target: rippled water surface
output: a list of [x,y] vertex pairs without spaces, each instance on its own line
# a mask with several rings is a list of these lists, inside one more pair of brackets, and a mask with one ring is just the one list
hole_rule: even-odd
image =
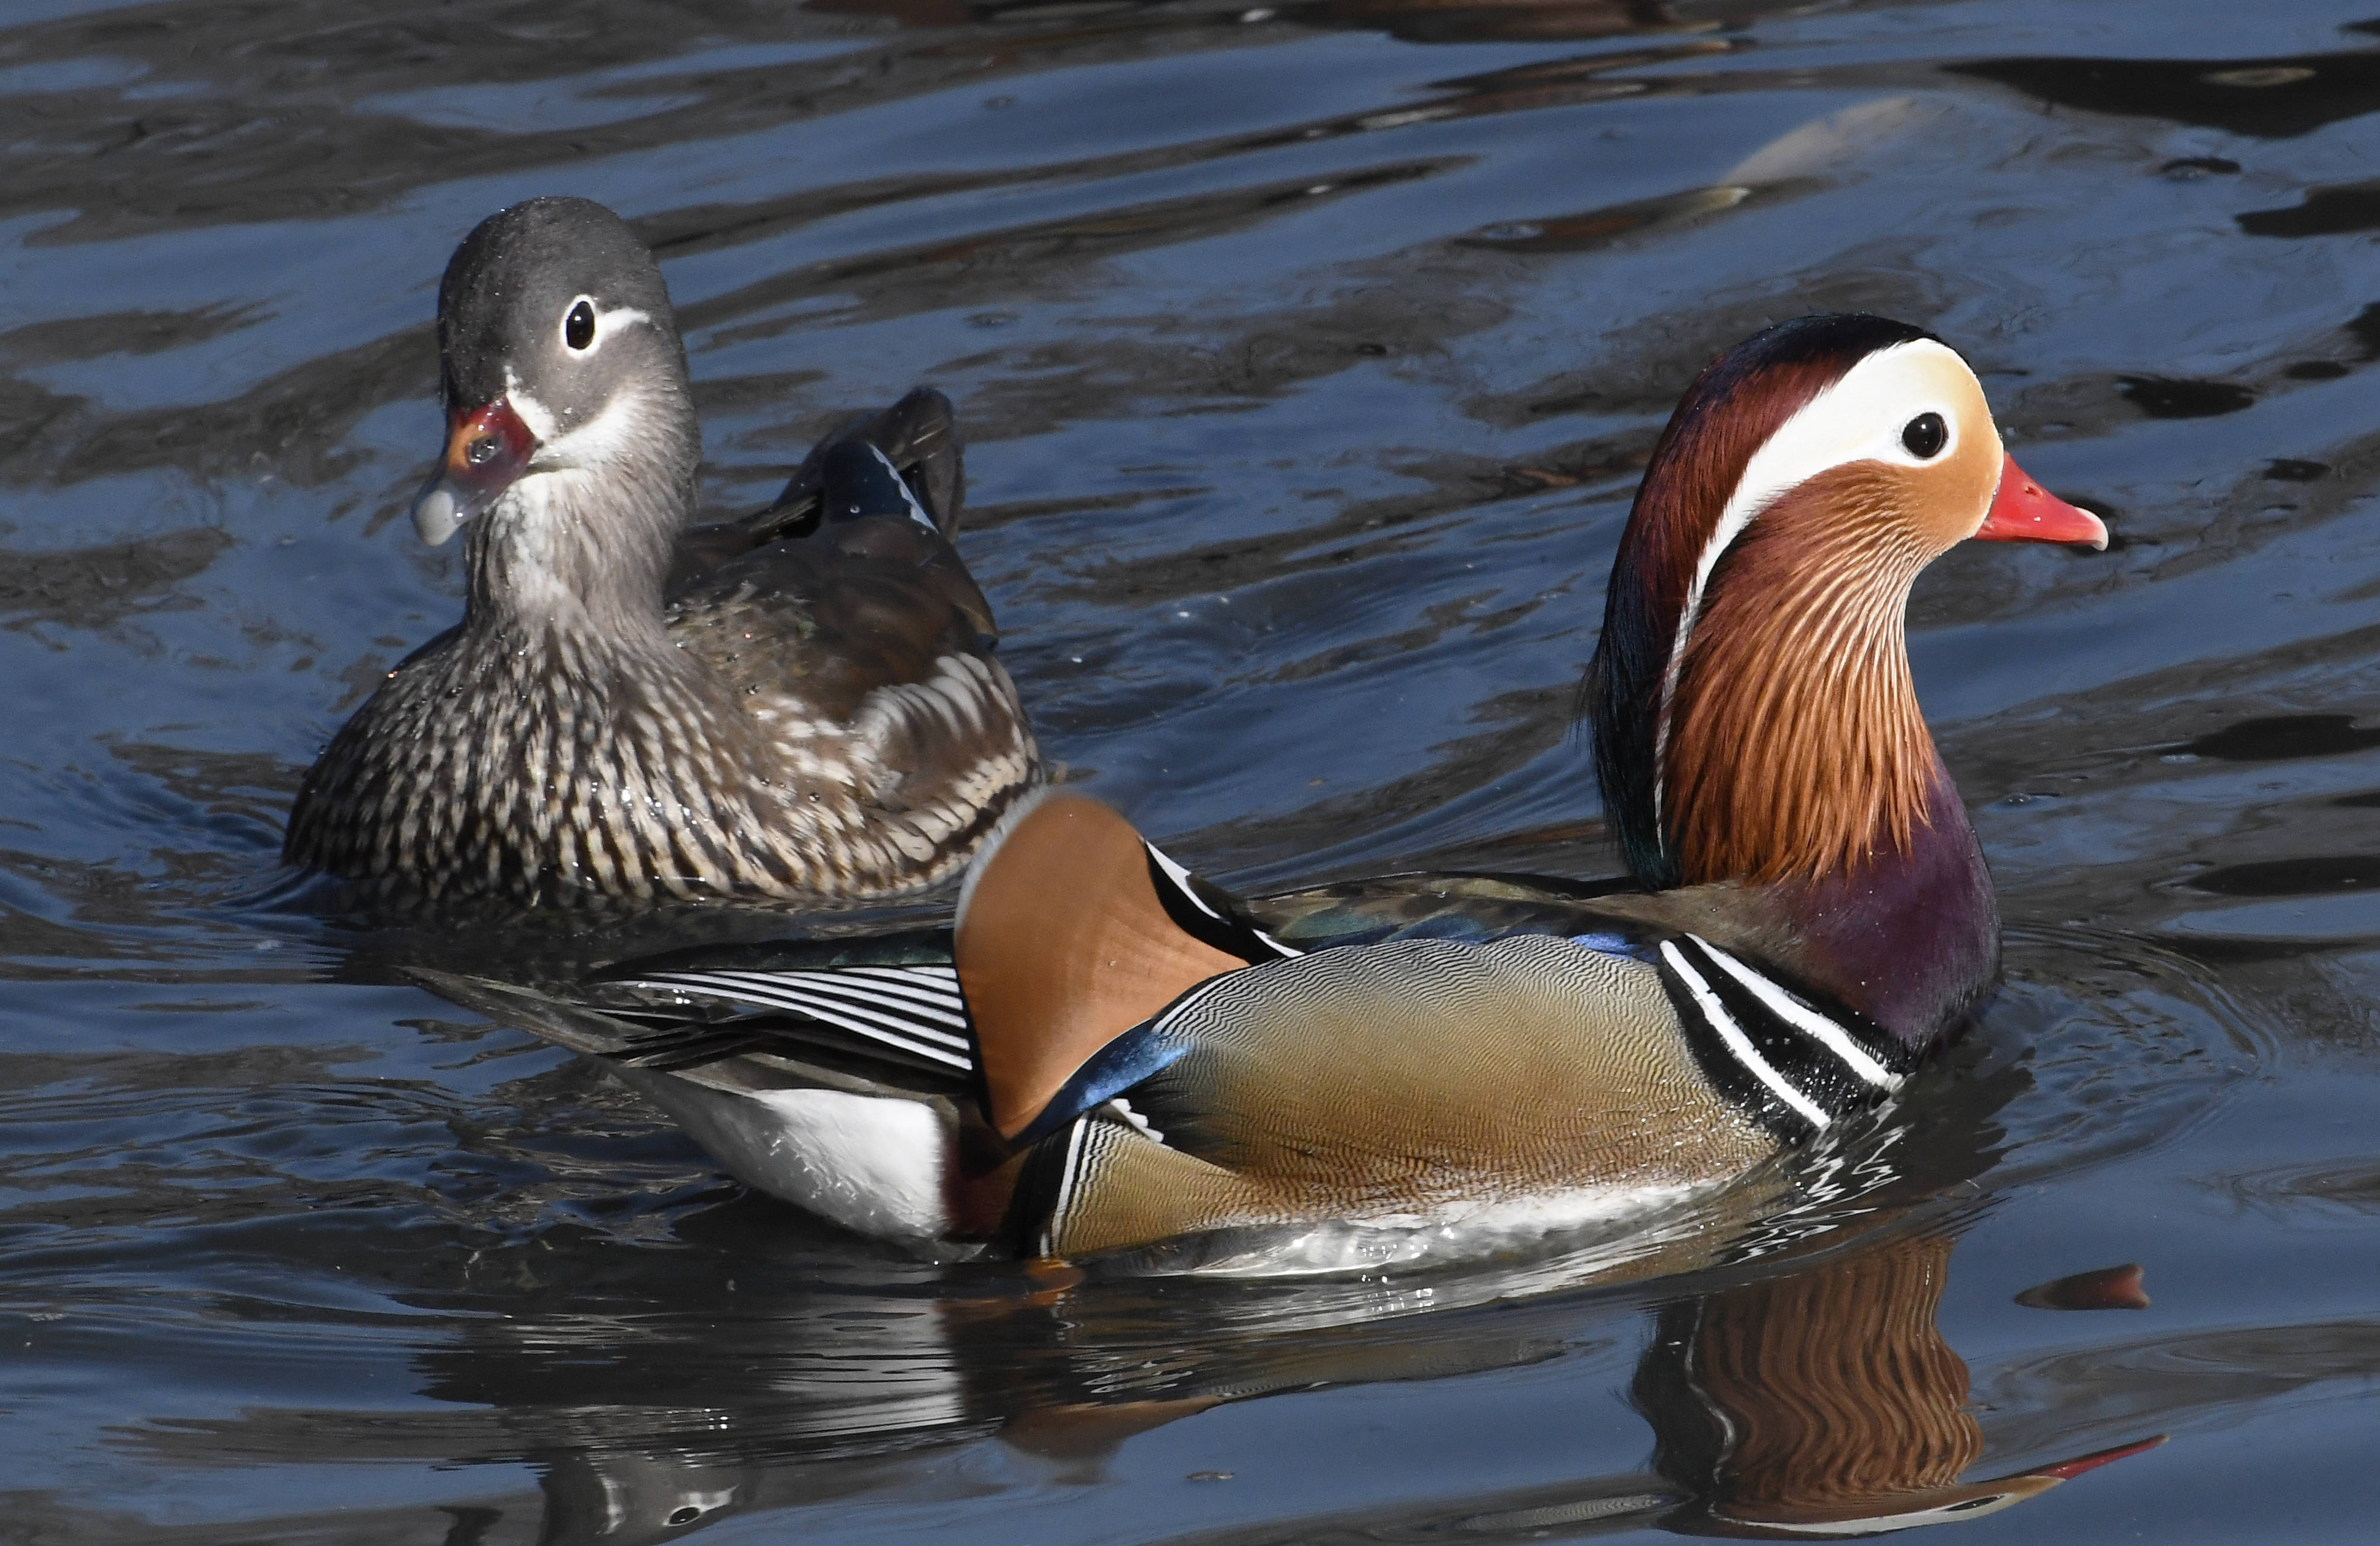
[[[848,1541],[1259,1543],[1566,1540],[1887,1513],[1915,1488],[2033,1475],[1938,1516],[1967,1540],[2368,1540],[2380,1316],[2380,26],[2368,6],[2177,0],[1801,5],[1646,0],[1323,0],[1273,6],[815,0],[811,6],[18,1],[0,43],[0,1538],[48,1543]],[[1999,878],[2010,980],[1980,1030],[1872,1129],[1755,1184],[1765,1223],[1716,1254],[1687,1230],[1621,1267],[1588,1249],[1429,1274],[1266,1284],[910,1264],[735,1187],[654,1113],[594,1070],[405,986],[395,963],[528,945],[358,926],[311,911],[275,868],[281,819],[305,763],[385,667],[458,613],[459,563],[395,518],[437,447],[433,286],[453,243],[496,206],[550,190],[609,201],[656,248],[686,323],[717,506],[758,505],[835,416],[929,381],[956,399],[970,443],[970,559],[1047,749],[1187,859],[1245,886],[1433,864],[1594,874],[1614,866],[1569,711],[1636,471],[1679,390],[1707,357],[1766,322],[1813,309],[1875,309],[1936,328],[1973,359],[2028,469],[2110,516],[2113,550],[1962,549],[1922,579],[1911,623],[1920,689]],[[2144,1269],[2139,1295],[2036,1284],[2131,1262]],[[2165,1435],[2165,1444],[2047,1486],[2046,1467]]]

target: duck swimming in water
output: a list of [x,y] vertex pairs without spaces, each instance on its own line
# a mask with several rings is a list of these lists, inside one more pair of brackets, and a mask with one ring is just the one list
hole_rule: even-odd
[[863,1231],[938,1251],[984,1241],[1057,1257],[1350,1221],[1458,1228],[1504,1218],[1614,1217],[1731,1179],[1889,1096],[1983,1002],[1998,972],[1998,919],[1984,857],[1917,705],[1903,634],[1910,586],[1927,563],[1966,538],[2107,544],[2098,517],[2048,495],[2005,454],[1978,382],[1955,351],[1916,328],[1870,316],[1819,316],[1775,326],[1718,359],[1693,383],[1654,451],[1617,554],[1588,690],[1604,803],[1633,874],[1617,882],[1412,874],[1242,901],[1187,873],[1093,799],[1055,791],[1015,811],[972,867],[952,934],[707,948],[620,965],[568,998],[447,976],[431,983],[461,1002],[611,1064],[746,1182]]
[[439,334],[449,436],[444,463],[413,505],[418,531],[433,545],[461,530],[468,582],[464,620],[403,661],[344,727],[308,773],[290,820],[284,858],[362,881],[395,900],[646,903],[704,898],[799,902],[893,896],[955,876],[1012,800],[1039,779],[1037,746],[996,649],[992,612],[951,543],[963,495],[960,451],[947,400],[927,390],[829,437],[769,510],[747,520],[690,529],[701,444],[682,345],[662,274],[622,219],[586,200],[548,198],[512,206],[480,224],[455,252],[440,286]]

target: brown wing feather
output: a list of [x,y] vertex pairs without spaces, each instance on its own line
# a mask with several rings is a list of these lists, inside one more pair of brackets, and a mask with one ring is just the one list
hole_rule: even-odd
[[772,544],[741,556],[690,582],[669,598],[672,641],[698,655],[735,686],[798,699],[808,712],[832,719],[846,719],[875,687],[928,680],[941,657],[990,654],[993,634],[990,606],[949,542],[905,517],[883,517],[848,522],[808,539]]
[[958,922],[953,956],[974,1023],[993,1123],[1006,1138],[1022,1132],[1079,1066],[1102,1047],[1201,981],[1246,964],[1185,933],[1168,915],[1150,878],[1146,849],[1135,829],[1107,807],[1085,797],[1053,793],[1027,810],[978,864]]

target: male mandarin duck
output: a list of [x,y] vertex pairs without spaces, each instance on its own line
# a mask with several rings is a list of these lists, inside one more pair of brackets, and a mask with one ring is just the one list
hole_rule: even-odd
[[1097,801],[1059,790],[1019,804],[972,865],[950,933],[694,950],[613,967],[570,1001],[478,980],[431,978],[442,992],[615,1066],[745,1182],[859,1230],[941,1253],[982,1243],[1058,1257],[1354,1220],[1437,1226],[1614,1215],[1728,1180],[1887,1096],[1982,1003],[1998,970],[1998,915],[1982,853],[1917,706],[1903,638],[1906,598],[1919,570],[1964,538],[2107,544],[2099,518],[2046,494],[2003,450],[1978,381],[1955,351],[1913,326],[1852,314],[1774,326],[1716,360],[1694,383],[1655,448],[1617,555],[1588,688],[1602,796],[1633,875],[1607,883],[1413,874],[1242,901],[1185,872]]
[[546,197],[504,209],[470,232],[445,270],[438,307],[448,443],[443,463],[412,507],[419,533],[434,546],[462,530],[468,585],[464,620],[403,661],[309,771],[289,822],[285,859],[364,881],[399,901],[491,896],[519,902],[806,901],[894,895],[956,876],[1009,803],[1039,778],[1038,750],[996,648],[992,612],[951,543],[963,495],[960,451],[947,400],[924,389],[822,443],[771,509],[741,521],[690,528],[701,444],[684,351],[662,274],[622,219],[598,203]]

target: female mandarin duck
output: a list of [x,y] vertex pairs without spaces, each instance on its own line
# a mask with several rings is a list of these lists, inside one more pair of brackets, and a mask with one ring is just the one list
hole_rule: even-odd
[[1776,326],[1718,359],[1694,382],[1657,445],[1618,553],[1589,686],[1602,791],[1634,877],[1607,883],[1409,875],[1242,902],[1187,874],[1092,799],[1054,792],[1014,812],[972,868],[952,934],[689,952],[615,968],[572,1004],[482,981],[439,978],[441,991],[615,1065],[745,1181],[860,1230],[941,1250],[978,1241],[1062,1256],[1330,1221],[1482,1221],[1501,1208],[1610,1214],[1725,1181],[1886,1096],[1981,1003],[1998,972],[1997,909],[1980,849],[1915,702],[1902,628],[1910,585],[1925,564],[1964,538],[2107,543],[2100,520],[2047,494],[2004,453],[1977,380],[1955,352],[1915,328],[1869,316],[1823,316]]
[[946,399],[927,390],[835,435],[813,453],[775,505],[747,520],[689,530],[700,444],[685,355],[662,277],[620,217],[582,199],[537,199],[490,216],[456,250],[440,286],[439,331],[450,436],[443,466],[414,505],[416,527],[433,546],[462,529],[468,584],[464,621],[401,663],[310,771],[290,820],[285,858],[362,880],[404,901],[492,895],[519,901],[847,898],[897,895],[956,875],[1011,800],[1038,777],[1038,752],[995,647],[991,611],[950,542],[962,497],[960,455]]

